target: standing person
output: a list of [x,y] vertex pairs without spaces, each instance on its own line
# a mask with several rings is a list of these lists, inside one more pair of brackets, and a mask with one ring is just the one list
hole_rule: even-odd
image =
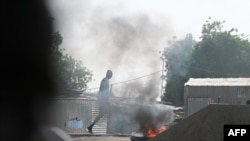
[[106,73],[106,77],[102,79],[99,90],[98,99],[97,101],[99,105],[99,113],[97,117],[95,119],[92,124],[87,127],[89,128],[87,128],[90,133],[92,133],[92,129],[93,127],[104,115],[109,113],[110,109],[109,96],[110,98],[109,83],[109,79],[111,79],[113,74],[114,73],[110,70],[109,69]]

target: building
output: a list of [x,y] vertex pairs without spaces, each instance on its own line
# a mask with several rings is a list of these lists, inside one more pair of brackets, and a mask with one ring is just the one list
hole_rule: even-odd
[[187,117],[191,115],[201,109],[205,107],[211,103],[215,103],[232,104],[232,105],[239,104],[246,104],[247,100],[249,100],[250,98],[250,78],[190,78],[184,85],[184,107],[185,117]]
[[[97,107],[96,99],[92,97],[80,96],[75,97],[71,97],[57,96],[59,97],[55,97],[51,98],[51,119],[50,119],[52,124],[60,128],[70,135],[80,135],[86,133],[85,129],[86,129],[88,125],[92,122],[93,116],[95,116],[98,114]],[[106,119],[101,121],[94,130],[94,132],[99,132],[97,133],[102,134],[107,131],[106,130],[105,126],[101,125],[104,123],[105,124],[106,123]],[[102,128],[97,128],[100,127]]]
[[[124,135],[128,135],[139,130],[139,126],[138,122],[134,119],[137,114],[138,110],[142,107],[147,110],[146,114],[141,116],[142,120],[145,120],[146,118],[150,118],[148,114],[155,116],[160,115],[165,115],[163,124],[168,124],[174,120],[173,112],[174,108],[173,106],[166,105],[156,102],[154,104],[142,103],[142,101],[138,102],[137,99],[131,98],[124,98],[114,97],[110,99],[111,109],[112,113],[100,119],[100,120],[93,128],[94,134],[101,134]],[[61,96],[55,97],[51,99],[51,104],[53,105],[51,109],[51,123],[60,128],[67,133],[71,135],[80,135],[89,134],[86,129],[92,122],[98,114],[98,105],[96,100],[96,94],[85,94],[73,97],[71,94],[69,97]]]

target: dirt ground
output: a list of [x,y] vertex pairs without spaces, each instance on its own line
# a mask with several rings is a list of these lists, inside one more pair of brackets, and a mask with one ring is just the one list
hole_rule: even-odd
[[[162,133],[156,137],[147,141],[206,141],[223,141],[223,126],[227,124],[250,124],[250,105],[220,105],[222,104],[216,105],[210,104],[210,105],[178,123]],[[130,136],[114,136],[110,135],[96,136],[91,135],[89,136],[84,136],[71,138],[75,141],[130,141]]]
[[227,124],[239,124],[245,125],[250,124],[250,105],[210,105],[205,108],[201,110],[187,118],[183,120],[179,123],[173,126],[156,137],[148,141],[204,141],[223,141],[223,126]]
[[76,137],[72,137],[73,141],[130,141],[130,137],[128,136],[113,136],[109,135],[111,136],[84,136]]

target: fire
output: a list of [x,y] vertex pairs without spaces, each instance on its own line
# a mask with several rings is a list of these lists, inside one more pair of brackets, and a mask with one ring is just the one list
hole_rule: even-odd
[[161,126],[159,129],[153,130],[152,128],[148,128],[147,133],[148,138],[153,138],[164,131],[167,130],[167,126],[163,125],[165,126]]

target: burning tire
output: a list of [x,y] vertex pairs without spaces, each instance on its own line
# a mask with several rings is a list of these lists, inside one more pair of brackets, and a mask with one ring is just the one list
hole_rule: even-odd
[[131,136],[130,139],[132,141],[146,141],[150,138],[145,137],[141,137]]

